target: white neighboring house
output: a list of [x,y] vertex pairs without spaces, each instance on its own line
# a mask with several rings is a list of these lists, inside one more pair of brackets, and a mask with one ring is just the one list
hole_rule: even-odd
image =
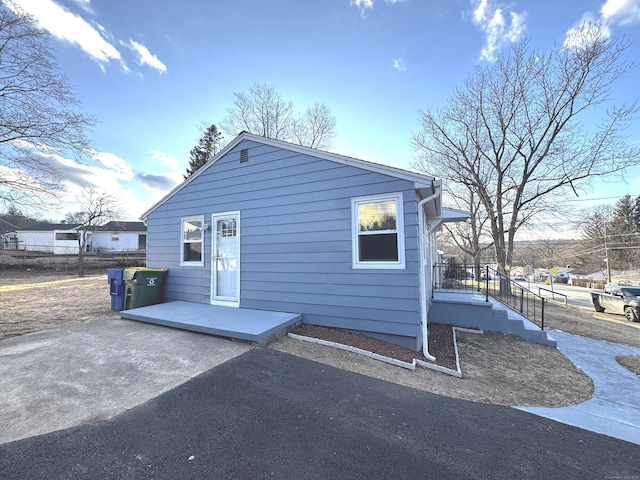
[[[54,224],[40,223],[16,231],[17,235],[18,249],[29,251],[49,252],[55,254],[78,254],[78,238],[83,234],[78,224]],[[143,222],[112,221],[103,226],[93,227],[88,231],[85,246],[86,252],[102,253],[140,251],[146,250],[146,227]]]
[[112,221],[102,226],[94,228],[90,238],[87,240],[90,244],[88,251],[99,253],[146,251],[147,228],[143,222]]
[[57,254],[78,254],[78,240],[80,233],[77,224],[58,224],[40,223],[16,230],[17,236],[17,244],[19,250],[46,252]]

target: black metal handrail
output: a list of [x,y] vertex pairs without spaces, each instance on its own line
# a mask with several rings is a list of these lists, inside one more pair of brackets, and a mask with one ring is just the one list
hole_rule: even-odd
[[434,264],[433,269],[433,286],[432,295],[435,290],[453,293],[467,293],[480,292],[484,294],[486,302],[489,296],[522,315],[544,330],[544,320],[545,298],[538,295],[489,266],[479,266],[460,264]]
[[542,297],[541,291],[550,292],[551,294],[551,300],[556,301],[555,297],[556,295],[562,297],[563,297],[563,302],[565,306],[568,304],[568,297],[567,295],[553,290],[554,289],[549,289],[542,287],[538,287],[538,295]]
[[457,264],[445,264],[434,264],[433,269],[432,282],[434,290],[446,291],[452,293],[471,293],[479,291],[477,283],[474,279],[475,276],[474,271],[475,267],[473,265]]

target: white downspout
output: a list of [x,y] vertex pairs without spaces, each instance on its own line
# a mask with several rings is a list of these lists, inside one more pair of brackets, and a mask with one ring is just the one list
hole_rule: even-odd
[[[437,360],[429,353],[428,346],[427,313],[426,283],[425,274],[424,236],[424,212],[422,207],[427,203],[440,195],[440,185],[435,186],[436,191],[431,195],[423,199],[418,203],[419,237],[420,270],[419,274],[421,310],[421,318],[423,341],[423,353],[424,357],[432,361]],[[431,260],[431,251],[429,251],[429,257]]]

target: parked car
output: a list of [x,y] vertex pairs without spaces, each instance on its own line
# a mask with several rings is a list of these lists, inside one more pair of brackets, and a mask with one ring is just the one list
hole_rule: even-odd
[[514,280],[515,281],[525,281],[527,280],[525,276],[523,275],[515,275]]
[[640,286],[630,286],[611,283],[607,283],[604,290],[592,290],[591,294],[594,307],[597,312],[603,312],[606,310],[611,313],[624,314],[627,320],[636,322],[640,320]]

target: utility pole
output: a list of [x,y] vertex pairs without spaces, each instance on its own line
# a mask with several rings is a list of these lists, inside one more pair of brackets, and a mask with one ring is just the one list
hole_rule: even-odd
[[605,225],[604,233],[605,233],[604,239],[605,257],[605,261],[607,265],[607,275],[608,281],[610,284],[611,280],[611,272],[609,258],[608,252],[607,233],[607,226]]

